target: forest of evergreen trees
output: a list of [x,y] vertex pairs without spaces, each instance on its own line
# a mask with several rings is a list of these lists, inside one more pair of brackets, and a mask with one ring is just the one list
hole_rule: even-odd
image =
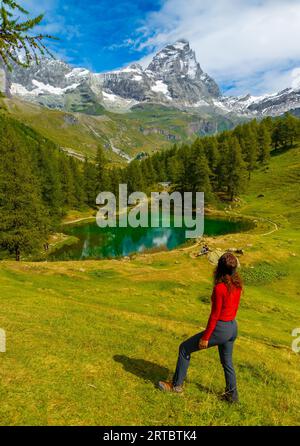
[[284,117],[273,119],[269,117],[259,122],[255,120],[238,126],[233,130],[223,132],[217,135],[198,138],[190,145],[186,144],[179,146],[175,145],[168,150],[159,152],[139,162],[135,161],[131,162],[125,170],[124,174],[128,184],[129,191],[138,190],[148,191],[157,182],[171,181],[173,190],[184,191],[204,191],[206,196],[206,202],[222,199],[232,200],[244,192],[253,171],[260,166],[268,164],[271,154],[283,150],[291,148],[300,138],[300,120],[287,113]]
[[283,117],[274,119],[267,118],[259,122],[255,120],[238,126],[233,130],[224,132],[217,135],[198,138],[191,144],[175,145],[167,150],[156,153],[141,160],[134,160],[125,167],[112,167],[107,161],[104,150],[99,146],[94,163],[87,160],[83,163],[65,154],[52,142],[46,139],[28,127],[5,115],[1,115],[0,122],[0,248],[13,253],[18,261],[22,253],[29,253],[42,247],[50,232],[54,231],[68,209],[81,209],[85,207],[95,207],[96,196],[102,191],[110,191],[118,195],[118,187],[120,183],[127,183],[129,193],[136,191],[148,192],[157,190],[157,183],[170,181],[172,190],[182,191],[205,192],[206,202],[215,202],[219,200],[232,200],[244,191],[253,171],[261,165],[267,165],[272,153],[291,148],[300,137],[300,120],[288,114]]

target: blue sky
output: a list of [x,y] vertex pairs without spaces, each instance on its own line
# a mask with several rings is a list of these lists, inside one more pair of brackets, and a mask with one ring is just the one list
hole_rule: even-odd
[[248,92],[258,95],[275,92],[287,87],[298,85],[300,77],[300,0],[130,0],[19,0],[21,4],[28,8],[34,14],[45,12],[45,18],[40,30],[58,36],[60,41],[49,43],[56,55],[74,66],[83,66],[97,72],[106,71],[121,67],[134,61],[140,61],[145,65],[155,52],[167,44],[182,38],[188,39],[203,69],[215,78],[223,90],[229,94],[244,94]]
[[147,47],[137,52],[134,48],[134,41],[149,13],[160,10],[161,4],[160,0],[79,0],[25,0],[20,2],[29,10],[35,13],[45,12],[45,16],[41,30],[60,38],[59,42],[48,43],[59,57],[77,66],[84,66],[96,71],[107,71],[135,61],[149,52]]

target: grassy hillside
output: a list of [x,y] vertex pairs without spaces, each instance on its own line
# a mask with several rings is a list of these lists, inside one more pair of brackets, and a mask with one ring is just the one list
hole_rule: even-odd
[[150,255],[141,255],[132,260],[25,263],[0,262],[1,305],[0,326],[7,332],[7,353],[0,353],[0,424],[76,424],[225,425],[265,425],[298,424],[300,407],[299,355],[291,351],[292,329],[300,326],[299,311],[299,272],[300,264],[299,225],[299,175],[300,147],[273,157],[269,169],[255,172],[249,189],[235,209],[226,212],[253,216],[262,222],[250,233],[228,235],[207,240],[210,246],[224,249],[232,247],[244,248],[245,253],[240,259],[246,286],[238,318],[239,336],[236,346],[235,357],[241,403],[231,408],[218,398],[224,387],[222,372],[216,349],[195,353],[192,359],[184,395],[168,395],[160,393],[154,386],[158,379],[170,377],[175,365],[179,342],[203,328],[209,315],[212,266],[205,258],[194,258],[195,247]]
[[56,110],[52,110],[15,99],[1,99],[0,107],[17,119],[26,124],[64,148],[71,149],[77,153],[94,157],[97,147],[100,142],[108,151],[108,155],[112,161],[125,161],[122,157],[113,152],[112,147],[121,150],[131,157],[142,151],[151,152],[169,147],[171,143],[182,141],[191,141],[196,134],[207,133],[212,133],[232,127],[235,122],[233,119],[220,116],[215,118],[209,115],[202,116],[160,106],[150,105],[135,107],[132,112],[124,114],[111,113],[103,110],[96,115],[77,113],[70,113]]

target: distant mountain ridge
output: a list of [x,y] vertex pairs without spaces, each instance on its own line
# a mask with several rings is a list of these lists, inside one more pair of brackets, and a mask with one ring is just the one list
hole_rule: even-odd
[[75,68],[59,60],[43,59],[39,65],[34,65],[26,69],[15,65],[12,73],[8,75],[8,84],[5,88],[9,91],[12,96],[18,96],[24,100],[42,105],[51,108],[77,112],[85,112],[97,114],[102,107],[108,110],[126,112],[137,104],[146,103],[160,104],[186,110],[193,109],[193,113],[197,112],[222,115],[233,114],[246,117],[263,116],[275,116],[291,110],[297,112],[300,108],[300,85],[295,88],[289,88],[278,93],[259,97],[249,95],[242,97],[230,97],[222,95],[219,87],[213,78],[203,71],[196,58],[195,52],[191,49],[188,40],[181,39],[168,45],[156,54],[145,69],[140,64],[133,64],[121,69],[104,73],[93,73],[84,68]]

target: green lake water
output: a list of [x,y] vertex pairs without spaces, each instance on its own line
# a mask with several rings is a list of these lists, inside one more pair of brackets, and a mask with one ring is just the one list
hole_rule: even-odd
[[[127,256],[133,253],[139,253],[154,249],[161,250],[165,249],[170,250],[182,245],[188,241],[185,236],[186,227],[176,228],[176,227],[140,228],[101,228],[97,226],[96,222],[91,222],[69,226],[64,226],[64,233],[77,237],[79,241],[69,246],[65,246],[53,253],[51,258],[59,260],[100,259]],[[232,220],[205,218],[204,229],[204,235],[210,236],[214,236],[244,231],[251,228],[251,223],[239,220]]]

